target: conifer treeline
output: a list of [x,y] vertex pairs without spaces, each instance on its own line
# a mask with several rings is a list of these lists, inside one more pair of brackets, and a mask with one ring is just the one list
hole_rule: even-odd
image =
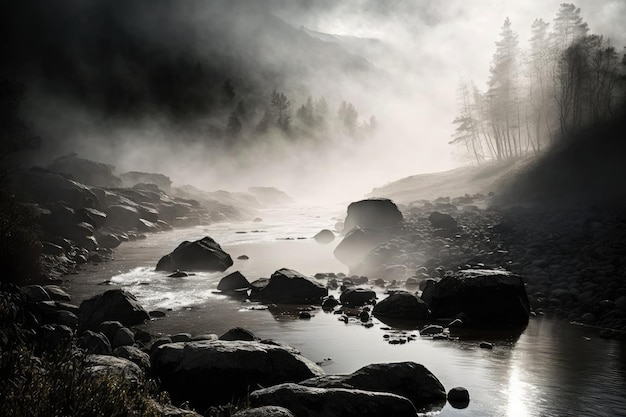
[[486,91],[482,91],[472,82],[460,81],[458,88],[458,115],[454,120],[455,130],[451,144],[460,145],[467,156],[478,163],[488,160],[504,160],[516,158],[531,152],[537,154],[554,142],[567,138],[572,132],[620,117],[626,110],[626,102],[624,70],[626,61],[603,35],[590,34],[588,26],[574,5],[562,3],[551,25],[540,18],[534,21],[528,48],[522,49],[509,17],[503,24],[492,61]]

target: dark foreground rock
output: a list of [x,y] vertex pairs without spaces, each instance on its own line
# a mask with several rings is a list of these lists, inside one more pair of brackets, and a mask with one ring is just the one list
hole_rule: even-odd
[[229,292],[238,291],[250,288],[250,283],[243,274],[242,275],[239,271],[235,271],[221,279],[217,286],[217,290],[225,292]]
[[221,246],[214,240],[208,236],[194,242],[184,241],[171,253],[161,258],[158,263],[156,269],[158,271],[189,270],[203,270],[215,272],[219,271],[222,272],[234,264],[229,254],[222,250]]
[[320,367],[298,354],[293,348],[252,341],[201,341],[197,342],[164,344],[158,347],[152,355],[152,366],[154,374],[162,381],[163,388],[167,389],[175,402],[188,401],[197,409],[205,409],[209,406],[224,404],[244,398],[249,392],[260,386],[269,386],[286,382],[296,382],[324,374]]
[[328,375],[305,380],[299,384],[319,388],[342,388],[357,389],[366,391],[385,392],[396,394],[408,398],[419,410],[443,406],[446,400],[446,391],[440,381],[423,365],[411,362],[400,362],[398,363],[385,363],[368,365],[348,375]]
[[275,405],[290,409],[296,416],[317,417],[378,417],[382,416],[407,417],[416,417],[416,410],[411,402],[406,398],[393,394],[352,389],[334,388],[329,389],[308,387],[291,383],[286,383],[255,391],[250,396],[250,401],[253,406]]
[[406,291],[396,291],[375,305],[373,311],[373,315],[382,319],[403,320],[411,321],[428,319],[431,313],[427,304],[414,294]]
[[79,331],[88,330],[99,330],[101,323],[107,321],[117,321],[126,326],[131,326],[143,323],[145,321],[150,319],[148,312],[143,308],[134,295],[126,291],[119,289],[114,289],[95,296],[82,302],[79,308],[78,314],[79,324]]
[[289,410],[285,408],[281,407],[273,406],[262,406],[264,407],[253,408],[241,411],[236,413],[231,417],[295,417],[293,413]]
[[350,231],[355,227],[379,229],[385,229],[397,226],[399,222],[401,222],[404,217],[394,202],[388,199],[367,199],[351,203],[348,207],[347,212],[347,216],[344,223],[344,231]]
[[528,324],[530,309],[523,279],[519,276],[504,270],[494,270],[475,269],[471,270],[461,270],[450,276],[446,276],[434,285],[426,287],[421,297],[429,306],[434,318],[452,318],[460,316],[464,317],[468,324],[481,325],[508,325],[519,326]]
[[322,298],[328,295],[328,290],[321,284],[311,279],[296,271],[287,268],[283,268],[273,273],[265,286],[253,292],[253,297],[261,300],[275,303],[290,304],[316,304],[320,303]]

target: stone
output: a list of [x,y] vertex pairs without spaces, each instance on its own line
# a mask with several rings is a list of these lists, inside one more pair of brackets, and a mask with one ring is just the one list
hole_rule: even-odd
[[445,213],[441,213],[436,211],[429,215],[428,219],[434,229],[438,229],[455,230],[458,226],[457,221],[450,215]]
[[78,210],[77,213],[78,216],[81,221],[88,223],[92,225],[95,230],[105,225],[107,215],[103,212],[94,208],[88,207],[83,207]]
[[108,249],[113,249],[117,247],[121,244],[122,240],[116,234],[100,230],[95,232],[95,236],[97,240],[100,247]]
[[273,406],[263,406],[256,408],[252,408],[245,410],[240,411],[232,415],[232,417],[295,417],[295,415],[289,410],[283,407]]
[[250,283],[243,274],[238,271],[236,271],[222,278],[218,284],[217,290],[221,291],[226,292],[245,290],[250,287]]
[[480,341],[479,347],[483,349],[487,349],[489,350],[493,349],[493,344],[489,342],[483,341],[481,343]]
[[354,227],[344,237],[334,250],[334,256],[341,262],[351,268],[355,267],[364,260],[367,254],[378,246],[385,238],[377,231],[370,229],[363,229],[359,227]]
[[98,354],[109,355],[112,353],[112,349],[111,345],[109,341],[104,334],[98,332],[94,332],[90,330],[85,330],[87,331],[83,332],[77,341],[77,345],[82,348],[88,353],[93,354]]
[[345,306],[361,306],[370,303],[376,299],[376,295],[375,291],[368,289],[355,287],[351,287],[342,292],[340,296],[340,302]]
[[137,228],[140,218],[139,211],[134,207],[127,205],[118,204],[109,206],[105,211],[107,216],[105,226],[111,228],[118,227],[124,230],[128,230]]
[[118,321],[125,326],[131,326],[143,323],[145,321],[150,319],[148,312],[143,308],[134,295],[121,289],[112,289],[86,300],[81,303],[78,313],[79,321],[79,331],[90,329],[98,329],[101,323],[105,321]]
[[245,255],[241,255],[237,257],[237,259],[242,260],[249,260],[249,256],[244,254]]
[[366,391],[387,392],[399,395],[407,398],[419,409],[445,405],[446,392],[439,379],[423,365],[412,362],[398,362],[391,363],[370,364],[348,375],[332,375],[322,376],[302,381],[300,385],[322,388],[344,388],[357,389]]
[[240,327],[237,327],[229,330],[221,336],[220,335],[219,340],[232,341],[251,341],[260,340],[253,333],[247,330]]
[[333,232],[327,229],[323,229],[314,236],[314,239],[319,243],[323,244],[327,244],[331,242],[335,239],[335,236]]
[[137,365],[141,369],[146,373],[150,370],[150,356],[138,348],[134,346],[127,346],[119,346],[113,350],[113,354],[117,357],[123,358],[129,360]]
[[433,286],[424,290],[421,297],[429,305],[433,317],[438,319],[453,318],[461,314],[465,315],[468,320],[463,320],[466,325],[506,325],[519,326],[528,324],[530,310],[529,303],[523,280],[519,276],[503,270],[468,269],[458,271],[454,274],[445,276]]
[[377,229],[386,229],[396,227],[403,220],[403,216],[394,202],[388,199],[367,199],[351,203],[348,207],[347,212],[347,216],[344,222],[344,230],[348,232],[355,227]]
[[113,356],[97,354],[91,354],[86,357],[84,362],[85,370],[95,376],[103,376],[105,377],[113,375],[120,376],[131,386],[135,387],[138,383],[144,379],[144,374],[140,367],[128,359]]
[[158,271],[171,271],[179,269],[184,270],[200,270],[214,272],[222,272],[234,264],[229,254],[222,250],[221,246],[214,240],[208,236],[194,242],[184,241],[171,253],[161,258],[158,263],[156,269]]
[[168,275],[169,278],[182,278],[187,277],[190,275],[186,272],[177,270],[171,274]]
[[377,417],[381,416],[408,417],[415,417],[417,413],[415,407],[407,398],[388,393],[339,388],[317,388],[304,386],[292,383],[284,383],[255,391],[250,394],[250,402],[253,407],[272,405],[284,407],[292,411],[296,416],[317,417]]
[[275,303],[288,304],[319,304],[322,298],[328,295],[328,290],[321,284],[307,277],[296,271],[286,268],[282,268],[273,273],[265,287],[260,290],[255,292],[255,296],[264,301]]
[[341,303],[332,295],[328,296],[323,298],[322,303],[322,309],[328,311],[326,310],[331,310],[335,307]]
[[113,175],[114,167],[103,163],[92,161],[87,159],[79,158],[76,153],[71,153],[57,158],[48,166],[48,170],[69,175],[77,181],[83,184],[94,186],[115,187],[121,187],[122,183],[121,179]]
[[450,389],[447,395],[448,401],[453,408],[462,409],[466,408],[469,405],[470,399],[469,393],[467,389],[463,387],[455,387]]
[[443,333],[444,329],[442,326],[436,325],[431,324],[426,326],[419,331],[421,336],[432,336],[436,335],[441,334]]
[[411,321],[428,319],[430,316],[430,311],[427,304],[422,301],[422,300],[412,293],[405,291],[395,291],[386,298],[376,304],[372,312],[373,316],[395,320],[406,320]]
[[258,386],[270,386],[286,382],[295,382],[323,374],[321,368],[298,354],[296,350],[285,346],[254,341],[227,341],[219,340],[164,344],[155,349],[152,355],[152,368],[154,376],[160,379],[163,388],[167,390],[174,402],[189,401],[192,406],[198,409],[205,409],[209,406],[235,402],[245,397]]
[[34,302],[49,301],[52,299],[51,298],[47,291],[43,287],[39,285],[27,285],[22,287],[21,286],[21,290],[24,295],[26,300],[30,302]]
[[134,334],[131,330],[126,327],[122,327],[116,331],[115,336],[111,340],[111,344],[113,349],[123,346],[132,346],[135,342]]
[[70,346],[75,332],[69,326],[54,324],[44,324],[39,329],[37,333],[38,340],[41,346],[46,350],[50,352],[57,351],[62,351],[69,346]]
[[183,333],[178,333],[171,335],[170,334],[170,338],[173,343],[182,342],[188,342],[192,340],[192,337],[190,333],[189,333],[181,332]]
[[43,287],[47,293],[50,297],[51,300],[56,301],[67,301],[67,302],[71,301],[71,296],[63,289],[56,285],[46,285]]

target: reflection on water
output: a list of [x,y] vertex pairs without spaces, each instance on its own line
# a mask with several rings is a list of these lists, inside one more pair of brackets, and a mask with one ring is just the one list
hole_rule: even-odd
[[[626,416],[626,343],[617,341],[599,339],[594,331],[545,318],[532,319],[526,329],[501,333],[491,331],[469,334],[459,331],[451,333],[459,340],[434,340],[420,336],[417,330],[408,328],[403,344],[386,343],[395,326],[373,319],[369,328],[356,321],[342,322],[337,315],[316,309],[309,320],[297,319],[297,307],[288,312],[280,308],[264,309],[258,304],[214,294],[219,278],[238,269],[251,280],[265,276],[282,267],[289,267],[310,275],[316,272],[348,272],[332,257],[332,249],[337,243],[325,246],[310,240],[297,240],[297,237],[310,237],[323,228],[332,228],[336,220],[326,212],[302,210],[287,216],[279,211],[263,213],[264,222],[192,228],[154,235],[143,241],[125,243],[116,253],[116,260],[99,266],[90,266],[68,284],[76,302],[108,288],[97,283],[108,280],[133,292],[148,309],[172,309],[166,318],[154,321],[144,326],[153,333],[190,332],[194,334],[209,333],[221,334],[234,326],[245,327],[262,338],[270,338],[292,345],[313,361],[320,362],[327,373],[348,373],[370,363],[408,361],[422,363],[438,377],[447,389],[462,385],[469,390],[471,401],[466,409],[459,410],[446,405],[437,416]],[[225,273],[203,273],[183,278],[170,278],[153,270],[159,258],[173,249],[182,241],[200,238],[206,235],[214,237],[233,257],[235,265]],[[479,348],[480,340],[492,341],[494,348],[490,350]],[[234,259],[243,253],[251,257],[246,261]],[[295,240],[276,240],[283,237]]]

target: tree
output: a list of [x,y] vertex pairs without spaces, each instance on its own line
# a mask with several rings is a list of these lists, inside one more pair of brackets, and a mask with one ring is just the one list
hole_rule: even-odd
[[289,113],[290,102],[287,98],[284,93],[280,93],[274,90],[271,95],[271,107],[274,118],[275,123],[281,131],[287,132],[290,127],[291,117]]
[[553,30],[551,34],[552,47],[559,51],[564,51],[572,44],[587,35],[589,29],[587,24],[580,15],[580,8],[576,8],[574,4],[562,3],[554,20],[553,26]]
[[310,96],[307,99],[306,103],[301,106],[296,112],[296,116],[304,126],[311,128],[315,126],[315,111],[312,99]]
[[343,100],[338,110],[338,115],[343,127],[345,132],[353,137],[356,131],[358,117],[358,113],[355,108],[353,104]]
[[[541,19],[536,19],[533,23],[531,28],[530,49],[526,64],[529,83],[528,96],[528,105],[530,116],[527,112],[527,134],[532,145],[536,152],[540,151],[542,143],[548,136],[552,141],[552,129],[550,121],[549,98],[552,85],[550,82],[550,74],[552,62],[550,51],[549,24]],[[533,129],[529,126],[532,122]],[[528,123],[528,117],[532,119]],[[534,130],[534,142],[532,138]]]
[[329,111],[328,105],[326,100],[323,96],[315,102],[314,107],[314,116],[316,125],[320,127],[324,126],[326,122],[326,118],[328,114],[328,109]]
[[457,103],[459,107],[460,113],[453,121],[456,126],[455,131],[452,136],[454,138],[448,143],[453,144],[463,145],[467,153],[472,156],[479,165],[484,159],[479,129],[479,124],[472,98],[472,93],[468,84],[461,80],[457,89]]
[[239,137],[241,133],[242,128],[242,124],[239,118],[239,113],[235,110],[230,113],[227,124],[226,131],[227,136],[231,138],[231,139],[235,139]]

